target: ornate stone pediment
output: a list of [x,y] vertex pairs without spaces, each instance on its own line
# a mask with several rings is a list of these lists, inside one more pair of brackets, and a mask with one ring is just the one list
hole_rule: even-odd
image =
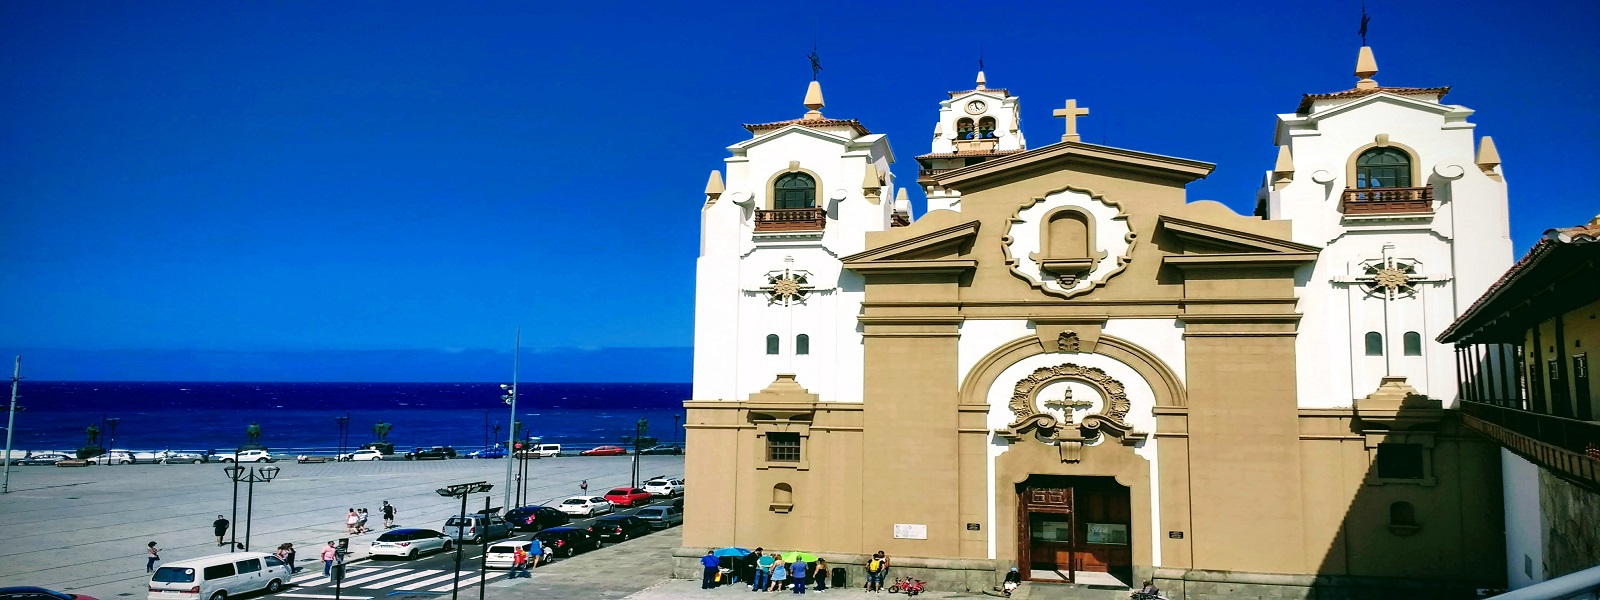
[[[1124,385],[1099,368],[1064,363],[1056,366],[1039,368],[1016,384],[1008,405],[1015,420],[996,434],[1013,442],[1019,442],[1031,435],[1040,441],[1061,447],[1062,462],[1077,462],[1084,444],[1093,444],[1108,432],[1122,439],[1124,444],[1132,444],[1143,438],[1125,420],[1131,406]],[[1089,386],[1098,396],[1098,402],[1074,399],[1069,388],[1065,389],[1061,399],[1040,399],[1041,392],[1061,382],[1076,382]],[[1073,418],[1080,411],[1087,413],[1080,418]]]
[[1086,191],[1068,188],[1033,199],[1019,208],[1002,240],[1007,263],[1013,273],[1041,291],[1058,297],[1067,298],[1090,292],[1124,270],[1131,256],[1135,236],[1128,222],[1128,216],[1117,203]]

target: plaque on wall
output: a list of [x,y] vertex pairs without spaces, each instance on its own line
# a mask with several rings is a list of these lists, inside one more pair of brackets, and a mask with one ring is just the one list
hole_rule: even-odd
[[893,529],[893,537],[896,539],[916,539],[923,540],[927,539],[927,526],[924,524],[894,524]]
[[1087,523],[1086,542],[1093,544],[1128,545],[1127,525],[1116,524]]

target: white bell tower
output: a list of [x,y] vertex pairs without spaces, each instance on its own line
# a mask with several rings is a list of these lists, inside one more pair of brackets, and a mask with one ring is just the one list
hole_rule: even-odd
[[1456,392],[1455,353],[1433,339],[1492,284],[1514,261],[1509,234],[1506,184],[1492,139],[1475,135],[1468,108],[1441,102],[1451,88],[1381,87],[1373,78],[1378,70],[1371,48],[1360,48],[1354,89],[1304,96],[1295,113],[1278,115],[1276,134],[1277,158],[1258,193],[1257,216],[1292,221],[1293,241],[1324,248],[1318,261],[1303,268],[1297,303],[1304,316],[1298,338],[1298,390],[1301,407],[1345,407],[1374,391],[1384,376],[1404,377],[1414,389],[1453,408]]
[[941,102],[930,153],[916,157],[919,167],[919,183],[925,186],[928,199],[928,210],[948,209],[959,210],[959,193],[933,184],[930,175],[980,163],[990,158],[1025,151],[1027,146],[1020,128],[1020,101],[1003,88],[993,89],[987,87],[985,73],[980,70],[977,75],[975,89],[949,92],[949,98]]

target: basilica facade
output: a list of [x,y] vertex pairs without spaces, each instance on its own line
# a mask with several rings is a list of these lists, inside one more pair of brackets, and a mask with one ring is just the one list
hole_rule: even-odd
[[1067,122],[1061,141],[1030,150],[1021,132],[1019,98],[984,79],[939,101],[933,146],[914,160],[930,210],[913,218],[886,137],[853,120],[824,117],[821,87],[812,81],[800,119],[753,125],[707,184],[697,273],[694,396],[686,404],[688,500],[680,560],[689,569],[706,548],[737,547],[811,551],[859,575],[866,557],[882,549],[900,571],[948,589],[991,590],[1010,567],[1039,584],[1127,585],[1153,579],[1171,598],[1407,589],[1449,594],[1505,585],[1498,447],[1463,430],[1454,412],[1460,359],[1433,339],[1511,263],[1505,184],[1492,140],[1476,136],[1466,108],[1442,103],[1448,88],[1380,87],[1371,50],[1362,48],[1352,90],[1304,96],[1292,112],[1277,116],[1277,161],[1264,176],[1254,216],[1186,196],[1186,186],[1214,169],[1206,162],[1082,142],[1074,124],[1090,112],[1070,100],[1054,113]]

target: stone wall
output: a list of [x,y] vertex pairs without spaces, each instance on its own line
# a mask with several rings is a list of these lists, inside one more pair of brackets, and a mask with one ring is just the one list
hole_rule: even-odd
[[1544,579],[1551,579],[1600,564],[1600,527],[1595,524],[1600,515],[1600,496],[1553,475],[1542,467],[1539,471],[1541,515],[1544,532]]

